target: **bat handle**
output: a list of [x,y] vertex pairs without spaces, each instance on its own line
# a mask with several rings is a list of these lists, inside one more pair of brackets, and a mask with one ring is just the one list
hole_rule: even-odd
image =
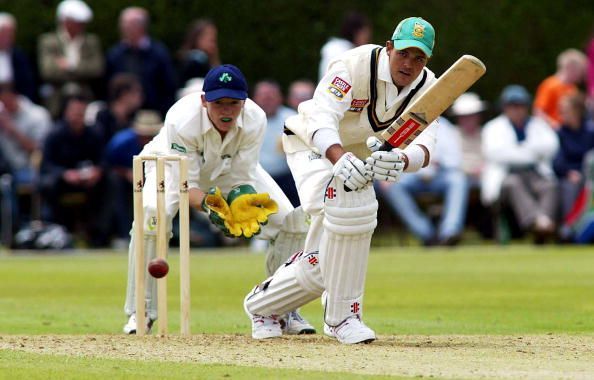
[[378,151],[391,151],[394,147],[386,141],[384,141],[384,142],[378,149]]

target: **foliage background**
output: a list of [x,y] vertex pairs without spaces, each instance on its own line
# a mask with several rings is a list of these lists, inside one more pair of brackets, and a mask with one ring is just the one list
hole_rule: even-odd
[[[316,79],[320,48],[328,37],[337,33],[344,10],[356,9],[368,15],[374,25],[373,42],[383,44],[399,20],[412,15],[422,16],[433,24],[437,32],[435,55],[429,65],[439,75],[459,56],[466,53],[481,57],[488,69],[488,74],[473,88],[488,100],[495,102],[503,86],[510,83],[522,83],[533,93],[540,81],[555,71],[556,56],[563,50],[572,47],[584,49],[592,34],[594,23],[594,7],[591,0],[497,0],[481,1],[459,0],[392,1],[370,0],[363,1],[345,0],[341,1],[249,0],[190,1],[186,0],[86,0],[95,13],[89,30],[100,35],[105,49],[118,40],[117,20],[119,12],[126,6],[137,5],[148,8],[152,17],[151,34],[167,44],[173,53],[179,48],[187,27],[195,18],[206,17],[213,19],[219,28],[219,45],[223,61],[236,64],[242,68],[251,83],[263,78],[275,78],[285,86],[293,80],[302,77]],[[0,0],[0,10],[14,13],[19,23],[17,41],[34,59],[37,35],[54,28],[57,0]]]

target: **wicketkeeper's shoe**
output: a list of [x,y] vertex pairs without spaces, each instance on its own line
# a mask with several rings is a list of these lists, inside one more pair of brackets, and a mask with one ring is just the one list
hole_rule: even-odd
[[329,333],[341,343],[345,344],[370,343],[376,339],[375,333],[361,321],[358,315],[353,315],[336,326],[329,326]]
[[315,328],[296,311],[288,313],[285,317],[280,320],[282,328],[282,333],[290,335],[313,334],[317,333],[316,332]]
[[[127,334],[131,335],[132,334],[136,334],[137,326],[136,316],[137,315],[133,314],[129,317],[128,321],[123,328],[124,333]],[[154,320],[150,319],[151,318],[146,318],[146,324],[147,322],[146,330],[146,334],[149,334],[151,330]]]
[[274,315],[269,317],[253,314],[251,314],[247,309],[245,301],[244,302],[244,309],[246,313],[250,319],[252,324],[252,337],[255,339],[265,339],[278,337],[282,337],[282,329],[279,320],[278,316]]

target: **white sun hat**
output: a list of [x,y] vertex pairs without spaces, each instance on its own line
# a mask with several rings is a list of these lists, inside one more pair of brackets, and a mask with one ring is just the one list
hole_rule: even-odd
[[93,12],[86,3],[80,0],[64,0],[57,6],[57,16],[58,20],[62,21],[66,19],[70,19],[77,22],[83,23],[87,23],[92,20],[93,16]]
[[482,101],[479,96],[475,93],[467,92],[458,97],[458,98],[454,103],[451,109],[451,115],[456,116],[461,116],[475,114],[486,110],[487,106],[486,102]]

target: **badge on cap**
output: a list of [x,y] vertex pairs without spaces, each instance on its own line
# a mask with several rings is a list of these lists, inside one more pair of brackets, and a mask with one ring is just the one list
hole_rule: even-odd
[[232,81],[232,76],[230,74],[225,72],[219,77],[219,81],[224,83],[228,83],[228,82]]
[[412,35],[417,38],[423,38],[425,33],[425,26],[419,23],[415,23],[414,26]]

